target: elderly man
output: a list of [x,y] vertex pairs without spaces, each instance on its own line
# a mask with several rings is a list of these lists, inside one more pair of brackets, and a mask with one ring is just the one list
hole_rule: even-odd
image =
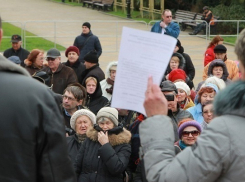
[[[234,61],[227,59],[227,51],[226,47],[222,44],[218,45],[214,48],[214,51],[216,59],[219,59],[223,60],[227,68],[229,74],[228,79],[233,80],[237,80],[239,77],[239,72],[238,67]],[[206,80],[208,76],[208,69],[211,62],[204,67],[203,76],[203,80]]]
[[79,60],[80,61],[84,63],[84,56],[89,52],[93,50],[96,50],[97,52],[97,57],[99,58],[102,53],[102,48],[99,40],[98,37],[93,34],[91,30],[91,26],[89,22],[84,22],[82,26],[82,34],[76,37],[73,45],[77,47],[80,51]]
[[180,107],[178,104],[178,98],[177,96],[178,92],[176,87],[175,84],[168,80],[161,83],[161,90],[163,94],[166,98],[168,103],[168,116],[171,118],[174,130],[175,137],[175,141],[177,141],[179,140],[178,135],[178,123],[182,120],[188,118],[193,118],[193,117],[190,112],[187,111],[180,108]]
[[42,71],[45,71],[50,77],[50,81],[45,84],[50,87],[55,93],[62,94],[66,87],[70,84],[78,82],[77,76],[76,75],[72,68],[66,66],[62,64],[61,63],[61,55],[59,51],[57,49],[53,48],[47,52],[47,55],[48,67],[43,68]]
[[20,35],[12,35],[11,41],[12,43],[12,48],[10,48],[4,51],[3,55],[7,58],[11,57],[12,56],[18,56],[20,58],[21,62],[21,66],[24,67],[25,67],[24,61],[28,56],[31,53],[25,49],[24,49],[20,46],[22,45],[22,41],[20,40],[22,40]]
[[162,14],[162,20],[160,21],[155,23],[151,29],[151,32],[154,32],[169,35],[173,37],[178,38],[180,31],[179,25],[176,23],[172,21],[172,14],[171,10],[167,9],[165,9]]

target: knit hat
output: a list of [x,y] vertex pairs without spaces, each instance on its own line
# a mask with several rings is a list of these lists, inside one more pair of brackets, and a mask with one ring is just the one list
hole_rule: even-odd
[[177,41],[176,45],[179,49],[177,52],[182,54],[184,51],[184,49],[181,45],[181,43],[179,39],[177,39]]
[[86,109],[79,109],[81,110],[77,110],[72,116],[70,120],[70,122],[71,128],[75,130],[75,125],[76,121],[79,116],[86,116],[91,120],[92,124],[96,124],[96,117],[93,112],[90,111]]
[[162,92],[163,92],[167,91],[165,92],[171,91],[169,92],[174,91],[175,91],[177,95],[178,93],[177,89],[174,83],[168,80],[164,81],[163,81],[160,86]]
[[85,55],[84,60],[84,61],[92,63],[98,63],[98,59],[97,52],[95,51],[91,51]]
[[97,119],[96,120],[98,124],[98,122],[101,117],[105,117],[110,119],[117,127],[118,125],[118,113],[117,109],[110,107],[104,107],[98,111],[97,115]]
[[7,59],[9,60],[16,64],[21,64],[21,61],[19,57],[17,56],[12,56]]
[[177,89],[181,89],[184,90],[188,97],[190,94],[191,94],[189,86],[184,82],[178,82],[174,83]]
[[89,22],[85,22],[85,24],[84,22],[82,26],[85,26],[89,28],[90,30],[91,28],[91,24]]
[[53,49],[48,50],[46,58],[47,57],[56,58],[61,56],[60,51],[55,48],[51,48]]
[[218,86],[212,83],[207,83],[201,88],[205,87],[209,87],[213,88],[216,93],[216,95],[219,91],[218,87],[216,87]]
[[79,49],[75,46],[71,46],[67,48],[65,52],[65,56],[68,57],[68,53],[72,51],[77,53],[78,57],[80,54],[80,53]]
[[181,140],[183,130],[187,127],[189,126],[193,126],[197,128],[197,129],[201,134],[202,130],[201,126],[197,121],[193,120],[191,121],[187,121],[183,123],[180,125],[178,131],[179,137]]
[[227,49],[224,45],[220,44],[216,46],[215,45],[214,52],[215,53],[226,53],[227,51]]
[[185,71],[181,69],[176,69],[172,70],[169,74],[169,80],[173,82],[176,80],[180,79],[184,81],[185,81],[187,76],[186,75]]

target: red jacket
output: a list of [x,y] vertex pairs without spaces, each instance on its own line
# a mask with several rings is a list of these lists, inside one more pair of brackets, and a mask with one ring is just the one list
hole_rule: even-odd
[[209,63],[215,59],[215,55],[214,50],[215,45],[212,46],[206,50],[204,57],[204,67]]

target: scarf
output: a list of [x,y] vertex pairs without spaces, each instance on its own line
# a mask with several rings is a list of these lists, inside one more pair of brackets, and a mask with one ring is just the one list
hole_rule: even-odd
[[183,150],[188,146],[185,144],[183,144],[185,143],[181,141],[183,140],[179,140],[179,147]]
[[106,81],[108,84],[113,85],[111,87],[106,89],[106,92],[110,94],[112,94],[113,91],[114,81],[109,78],[107,78]]
[[77,139],[78,137],[78,142],[80,143],[84,143],[82,142],[87,138],[86,134],[77,134],[76,132]]

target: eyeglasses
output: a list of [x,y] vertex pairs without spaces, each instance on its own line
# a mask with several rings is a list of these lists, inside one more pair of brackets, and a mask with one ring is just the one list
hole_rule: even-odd
[[49,61],[55,61],[56,58],[47,57],[46,60]]
[[183,131],[182,134],[183,137],[188,137],[190,133],[192,136],[197,136],[201,133],[199,131],[195,130],[193,131]]
[[166,18],[172,18],[172,16],[166,16]]
[[64,100],[68,99],[68,101],[75,101],[76,99],[68,96],[66,95],[62,95],[63,99],[66,99]]

